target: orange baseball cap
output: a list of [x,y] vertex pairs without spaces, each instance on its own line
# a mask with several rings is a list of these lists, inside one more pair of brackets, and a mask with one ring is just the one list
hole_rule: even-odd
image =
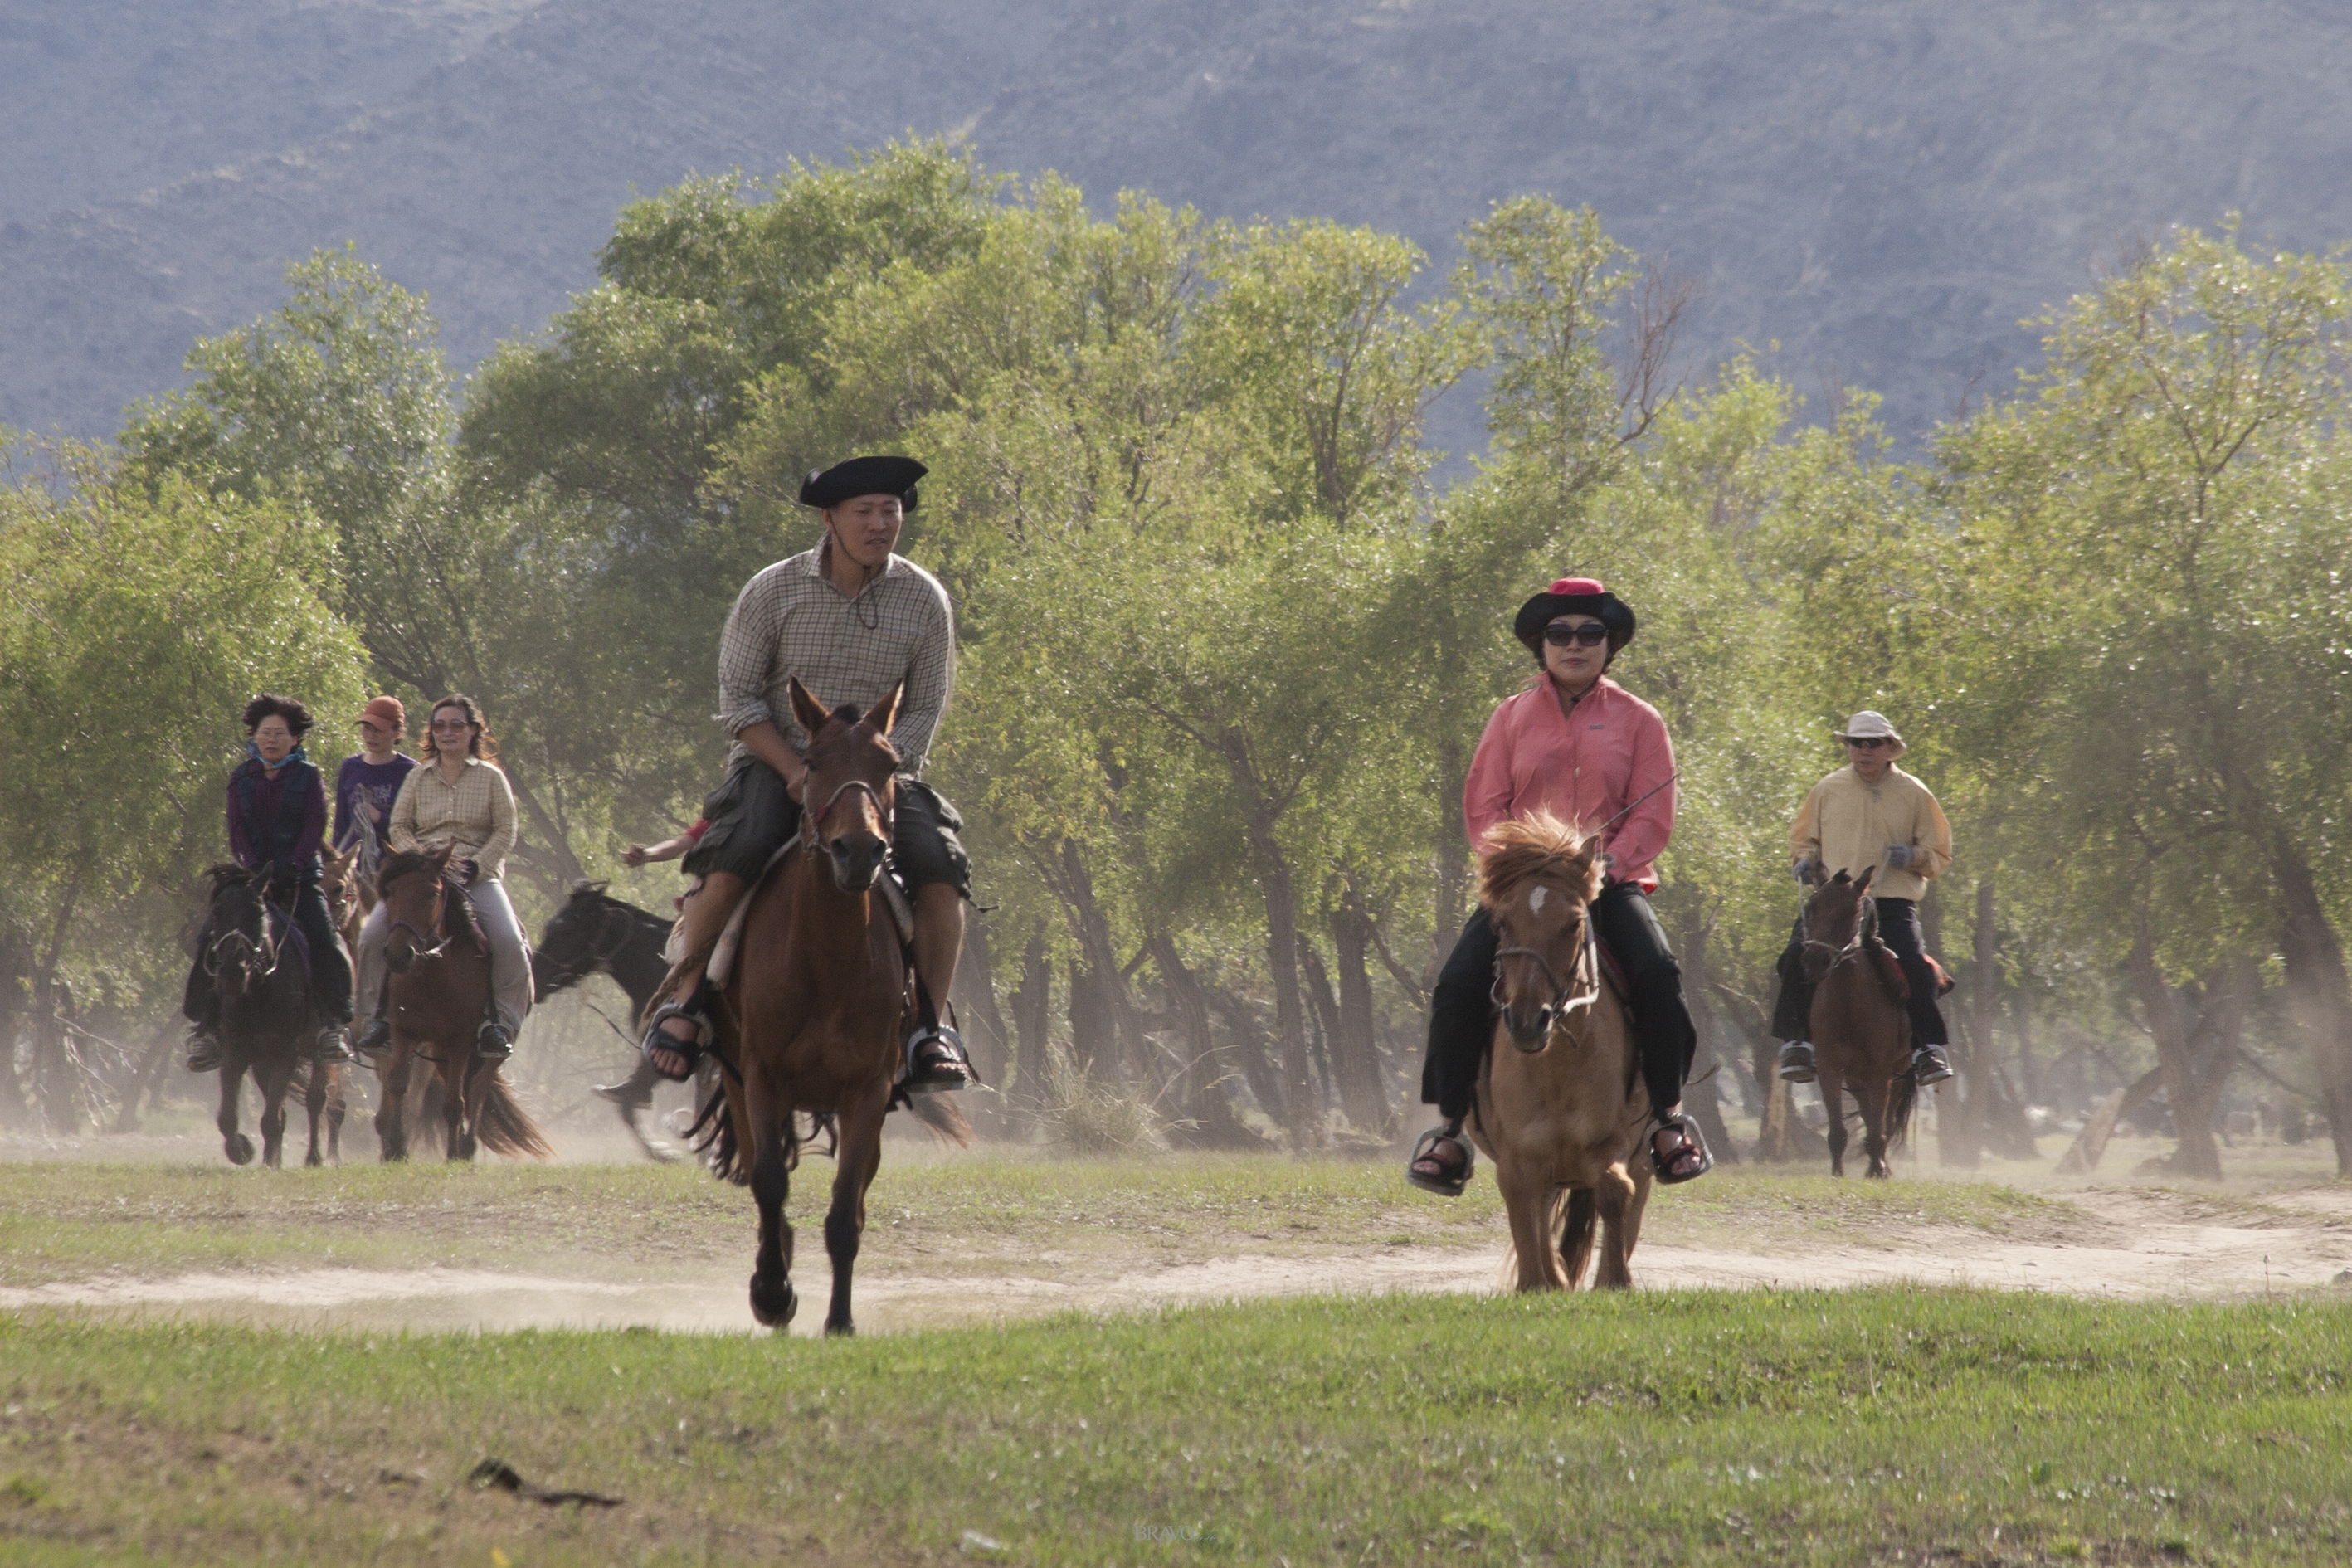
[[389,695],[373,698],[363,710],[362,718],[380,726],[390,728],[397,734],[404,734],[404,707],[398,699]]

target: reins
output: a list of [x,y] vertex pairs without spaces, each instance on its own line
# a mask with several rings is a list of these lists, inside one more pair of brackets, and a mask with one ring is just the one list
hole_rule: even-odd
[[1818,949],[1833,954],[1824,973],[1824,976],[1855,959],[1867,946],[1875,928],[1875,907],[1874,901],[1864,896],[1858,899],[1854,935],[1843,948],[1807,934],[1803,940],[1803,949],[1809,952]]
[[[386,932],[387,942],[393,933],[405,930],[417,945],[413,954],[414,960],[427,960],[439,957],[445,952],[453,938],[451,933],[445,931],[439,933],[439,940],[429,946],[420,945],[426,942],[428,933],[420,931],[406,920],[394,920],[387,922]],[[435,925],[447,926],[446,901],[448,891],[446,874],[437,879]]]
[[205,958],[208,973],[220,973],[223,954],[231,940],[236,942],[249,953],[268,953],[268,966],[257,973],[248,973],[247,981],[269,979],[277,972],[285,936],[280,932],[274,941],[271,937],[271,907],[265,886],[259,900],[261,939],[257,942],[240,928],[234,928],[219,934],[206,951]]

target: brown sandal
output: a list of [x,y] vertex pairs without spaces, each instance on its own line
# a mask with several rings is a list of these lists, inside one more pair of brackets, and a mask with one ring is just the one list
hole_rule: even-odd
[[[1457,1125],[1434,1128],[1423,1133],[1417,1141],[1408,1163],[1407,1181],[1413,1186],[1443,1196],[1458,1197],[1465,1190],[1475,1168],[1475,1150]],[[1441,1145],[1451,1145],[1462,1152],[1457,1173],[1450,1176],[1444,1173],[1454,1165],[1435,1152]],[[1417,1168],[1424,1163],[1435,1168],[1426,1173]]]

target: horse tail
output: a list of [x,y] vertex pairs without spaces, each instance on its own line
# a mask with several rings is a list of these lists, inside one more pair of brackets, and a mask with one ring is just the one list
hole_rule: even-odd
[[556,1153],[540,1127],[516,1099],[501,1072],[493,1071],[487,1088],[477,1121],[477,1132],[482,1145],[496,1154],[550,1160]]
[[712,1176],[737,1185],[749,1184],[749,1161],[741,1157],[736,1137],[725,1072],[723,1068],[696,1119],[685,1135],[685,1140]]
[[1885,1146],[1890,1154],[1900,1146],[1906,1136],[1916,1097],[1917,1086],[1916,1072],[1907,1069],[1895,1076],[1890,1087]]
[[1582,1278],[1590,1261],[1598,1227],[1597,1201],[1592,1188],[1575,1188],[1564,1194],[1564,1203],[1556,1204],[1554,1216],[1559,1232],[1565,1288],[1573,1290]]
[[931,1133],[936,1141],[960,1148],[968,1148],[974,1142],[975,1131],[960,1108],[940,1094],[907,1096],[908,1109]]

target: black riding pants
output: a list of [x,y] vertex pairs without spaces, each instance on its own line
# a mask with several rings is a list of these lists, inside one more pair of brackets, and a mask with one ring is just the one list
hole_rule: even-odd
[[[1681,990],[1679,968],[1651,904],[1637,885],[1620,883],[1606,888],[1591,908],[1595,931],[1625,974],[1643,1079],[1654,1110],[1662,1111],[1679,1102],[1696,1049],[1697,1037]],[[1491,998],[1498,941],[1484,907],[1473,913],[1440,974],[1433,998],[1421,1097],[1449,1121],[1466,1114],[1474,1099],[1478,1070],[1492,1037],[1496,1014]]]
[[[352,973],[350,960],[335,928],[320,883],[300,884],[290,915],[308,945],[310,955],[310,981],[314,1003],[320,1016],[331,1023],[347,1023],[352,1018]],[[205,962],[215,934],[208,921],[197,936],[197,952],[184,991],[183,1016],[209,1028],[218,1025],[220,1004],[214,976]]]
[[[1936,994],[1936,974],[1925,957],[1924,940],[1915,901],[1907,899],[1875,898],[1878,935],[1897,960],[1911,991],[1907,1008],[1916,1044],[1944,1046],[1949,1042],[1948,1029]],[[1801,916],[1793,929],[1790,941],[1779,963],[1780,988],[1773,1016],[1774,1034],[1784,1041],[1811,1039],[1810,1013],[1815,987],[1802,975],[1803,923]]]

